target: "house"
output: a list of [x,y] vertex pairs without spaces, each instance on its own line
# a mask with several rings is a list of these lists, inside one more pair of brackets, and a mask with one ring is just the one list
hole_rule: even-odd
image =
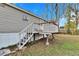
[[76,10],[77,14],[75,13],[75,9],[72,9],[71,7],[71,20],[69,21],[74,22],[77,24],[77,30],[79,30],[79,10]]
[[[47,21],[46,21],[41,18],[36,16],[29,12],[17,7],[13,4],[11,4],[1,3],[0,6],[0,49],[3,48],[13,45],[17,45],[17,46],[19,49],[23,47],[27,42],[32,41],[33,41],[34,38],[35,40],[38,39],[39,39],[39,35],[38,35],[35,33],[39,33],[38,32],[34,30],[39,28],[40,30],[40,25],[38,24],[47,23]],[[55,30],[52,30],[52,34],[54,32],[58,32],[58,27],[53,24],[52,23],[53,26],[51,27],[51,26],[49,27],[48,25],[48,28],[46,24],[45,26],[47,27],[44,27],[44,32],[47,28],[48,30],[50,27],[53,29]],[[55,27],[54,28],[52,27],[54,26]],[[34,35],[36,34],[36,36]]]
[[70,7],[70,14],[69,18],[70,19],[65,18],[67,19],[64,27],[66,27],[62,29],[65,29],[65,32],[69,31],[68,30],[68,28],[67,28],[69,25],[67,27],[68,22],[69,19],[69,21],[70,25],[70,29],[69,33],[71,30],[72,34],[74,32],[75,33],[77,27],[77,31],[78,29],[78,23],[79,11],[72,7]]

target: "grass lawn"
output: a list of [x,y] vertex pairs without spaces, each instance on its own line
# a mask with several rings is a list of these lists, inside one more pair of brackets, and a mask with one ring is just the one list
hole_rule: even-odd
[[11,54],[9,55],[16,56],[75,56],[79,55],[79,36],[77,35],[67,35],[61,34],[57,34],[56,36],[55,34],[55,39],[57,39],[53,42],[52,40],[49,40],[50,44],[51,45],[47,46],[45,44],[45,39],[37,41],[35,44],[31,45],[24,49],[20,51],[15,52],[17,53]]

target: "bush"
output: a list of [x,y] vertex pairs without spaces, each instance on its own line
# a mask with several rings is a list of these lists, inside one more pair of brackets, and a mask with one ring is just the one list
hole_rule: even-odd
[[68,34],[72,34],[72,35],[76,34],[76,23],[74,22],[69,21],[71,22],[66,24],[65,25],[65,29]]

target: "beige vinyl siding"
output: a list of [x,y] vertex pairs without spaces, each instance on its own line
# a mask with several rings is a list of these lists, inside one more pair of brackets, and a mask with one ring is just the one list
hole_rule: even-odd
[[[36,23],[39,22],[43,22],[43,20],[40,20],[40,19],[25,13],[18,10],[9,6],[5,5],[4,7],[2,6],[0,6],[0,33],[4,33],[2,32],[6,33],[9,32],[7,33],[11,32],[16,33],[14,32],[19,32],[26,27],[28,27],[26,26],[32,22]],[[23,21],[22,18],[23,20],[23,15],[27,15],[26,16],[28,20],[29,21]]]

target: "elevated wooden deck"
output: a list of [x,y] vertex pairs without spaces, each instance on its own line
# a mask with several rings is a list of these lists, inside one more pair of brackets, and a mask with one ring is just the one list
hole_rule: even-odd
[[35,23],[33,29],[34,30],[33,33],[42,33],[40,34],[49,33],[57,33],[58,31],[58,26],[52,23]]

